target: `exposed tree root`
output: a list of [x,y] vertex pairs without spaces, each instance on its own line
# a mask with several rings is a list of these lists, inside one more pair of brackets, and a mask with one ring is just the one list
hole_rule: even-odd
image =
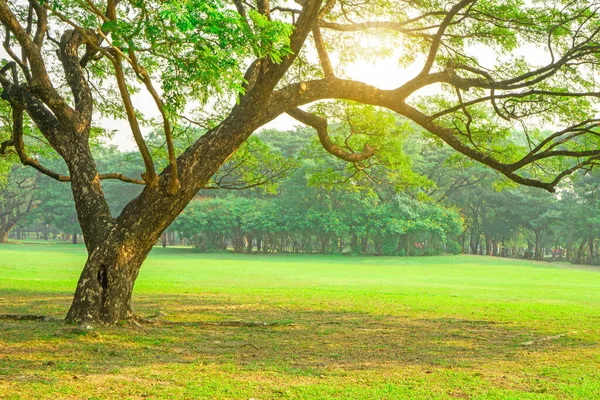
[[39,321],[48,322],[61,321],[60,319],[56,319],[51,317],[41,315],[19,314],[0,314],[0,320],[26,321]]

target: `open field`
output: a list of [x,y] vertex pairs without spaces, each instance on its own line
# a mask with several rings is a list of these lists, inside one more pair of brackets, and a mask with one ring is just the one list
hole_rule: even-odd
[[[600,272],[593,270],[566,269],[548,264],[472,256],[414,258],[272,255],[193,254],[187,249],[157,249],[153,251],[140,273],[134,297],[134,309],[144,316],[163,314],[155,323],[82,332],[58,322],[0,321],[0,398],[16,399],[61,398],[238,398],[242,399],[303,398],[402,398],[600,399]],[[66,311],[86,254],[82,246],[29,244],[0,246],[0,314],[40,314],[62,319]]]

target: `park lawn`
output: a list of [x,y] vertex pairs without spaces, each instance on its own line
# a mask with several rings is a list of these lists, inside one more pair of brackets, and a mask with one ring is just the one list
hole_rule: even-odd
[[[154,249],[143,267],[134,291],[134,309],[143,316],[161,315],[154,323],[82,331],[58,321],[22,321],[0,320],[0,398],[28,399],[229,398],[251,399],[300,398],[430,399],[441,398],[544,399],[600,399],[600,272],[592,269],[571,269],[543,263],[474,256],[450,256],[405,258],[296,255],[195,254],[186,248]],[[59,319],[65,315],[85,257],[84,247],[71,245],[15,244],[0,246],[0,314],[37,314]]]

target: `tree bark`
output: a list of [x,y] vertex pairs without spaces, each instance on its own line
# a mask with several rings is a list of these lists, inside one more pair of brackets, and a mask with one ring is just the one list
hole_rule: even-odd
[[131,299],[134,285],[141,266],[151,249],[154,242],[142,242],[128,243],[118,242],[112,239],[107,239],[90,253],[80,277],[71,307],[65,319],[67,323],[99,322],[106,324],[113,324],[126,319],[132,315],[131,306]]

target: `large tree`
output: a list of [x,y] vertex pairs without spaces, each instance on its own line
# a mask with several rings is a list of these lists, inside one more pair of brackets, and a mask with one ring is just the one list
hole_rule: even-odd
[[[592,167],[600,155],[597,124],[598,82],[596,68],[600,60],[599,1],[561,0],[538,2],[487,0],[436,1],[390,0],[361,1],[347,0],[247,1],[197,0],[0,0],[0,22],[4,25],[3,42],[10,61],[0,68],[2,95],[12,109],[11,138],[2,144],[2,153],[13,147],[22,162],[60,181],[69,182],[89,255],[66,320],[114,323],[130,316],[132,290],[141,265],[159,236],[236,149],[258,128],[285,112],[315,129],[325,150],[347,161],[360,163],[378,151],[377,140],[355,151],[348,141],[338,141],[328,135],[327,113],[311,113],[298,107],[332,97],[387,108],[411,120],[454,149],[494,169],[518,183],[553,190],[560,180],[578,169]],[[126,117],[146,168],[141,178],[127,177],[118,171],[100,172],[90,150],[90,132],[101,114]],[[344,63],[360,58],[374,58],[387,54],[399,55],[406,65],[419,66],[416,74],[398,70],[407,77],[395,89],[381,89],[344,76]],[[166,167],[157,172],[158,162],[145,142],[140,126],[148,121],[131,97],[140,87],[154,99],[168,152]],[[23,137],[30,121],[68,166],[68,176],[51,171],[29,153]],[[102,179],[117,179],[146,186],[118,215],[112,215],[102,190]],[[192,107],[212,114],[202,122],[207,131],[179,155],[172,140],[193,117]],[[365,36],[375,37],[378,48],[359,50]],[[510,141],[515,129],[523,132],[521,141]],[[479,56],[490,52],[498,57],[491,61]],[[429,87],[439,88],[437,94],[427,96]],[[525,52],[533,53],[533,57],[520,57]]]

